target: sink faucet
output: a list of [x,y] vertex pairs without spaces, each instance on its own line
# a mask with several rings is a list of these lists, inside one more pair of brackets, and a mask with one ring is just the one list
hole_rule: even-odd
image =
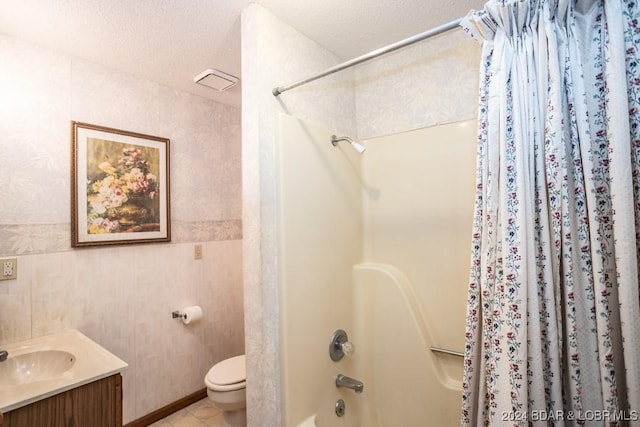
[[335,383],[337,387],[343,387],[348,388],[353,390],[357,393],[362,393],[364,386],[362,382],[346,376],[340,374],[337,375]]
[[8,357],[8,352],[3,350],[1,350],[0,353],[0,362],[4,362]]

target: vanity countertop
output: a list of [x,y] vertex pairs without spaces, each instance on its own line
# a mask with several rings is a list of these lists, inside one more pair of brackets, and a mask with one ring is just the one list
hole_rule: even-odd
[[72,329],[62,332],[7,344],[0,346],[0,350],[6,350],[9,354],[8,359],[0,364],[0,412],[8,412],[31,403],[123,371],[128,367],[126,363],[87,337],[77,330]]

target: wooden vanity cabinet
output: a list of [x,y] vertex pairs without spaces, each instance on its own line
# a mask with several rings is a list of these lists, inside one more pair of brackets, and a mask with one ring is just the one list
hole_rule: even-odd
[[120,374],[115,375],[75,388],[11,411],[4,414],[4,419],[1,427],[122,427],[122,378]]

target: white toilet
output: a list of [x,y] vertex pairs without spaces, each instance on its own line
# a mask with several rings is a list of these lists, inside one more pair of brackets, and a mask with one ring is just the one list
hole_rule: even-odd
[[214,365],[208,372],[204,381],[207,388],[207,394],[215,406],[223,411],[223,427],[246,427],[247,423],[246,416],[246,378],[245,355],[240,355],[222,361]]

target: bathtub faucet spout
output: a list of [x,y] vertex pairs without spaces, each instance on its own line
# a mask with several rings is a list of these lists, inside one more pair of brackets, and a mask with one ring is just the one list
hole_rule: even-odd
[[1,351],[0,352],[0,362],[7,360],[8,356],[8,352],[3,350]]
[[340,374],[337,375],[335,383],[337,387],[343,387],[348,388],[353,390],[357,393],[362,393],[364,386],[362,382],[346,376]]

